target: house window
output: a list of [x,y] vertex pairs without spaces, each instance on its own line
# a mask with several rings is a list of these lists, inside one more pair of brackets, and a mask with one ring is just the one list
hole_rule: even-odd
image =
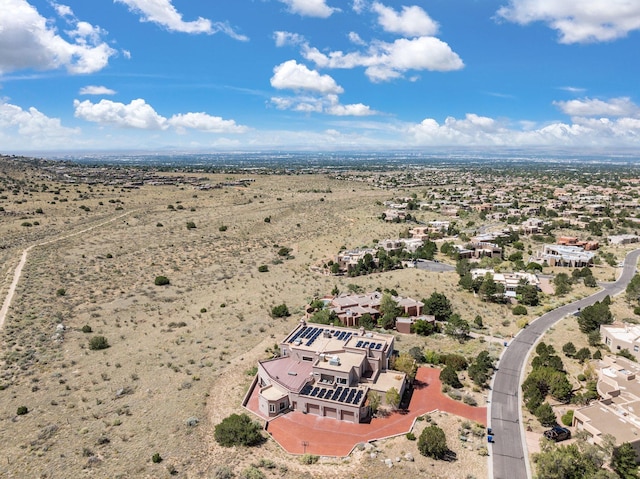
[[269,404],[269,412],[271,413],[275,413],[276,411],[276,409],[275,404]]
[[336,381],[339,385],[340,384],[346,385],[347,383],[347,379],[345,378],[337,378]]
[[286,406],[285,402],[280,402],[279,407],[280,405],[280,411],[284,410]]
[[617,350],[620,350],[622,348],[620,347],[622,346],[618,345],[616,346]]
[[327,375],[323,374],[321,374],[320,378],[320,382],[326,384],[333,384],[334,380],[334,376]]
[[608,337],[606,337],[605,340],[605,344],[609,346],[611,345],[611,339]]
[[639,347],[638,345],[634,345],[634,352],[638,352],[640,348]]
[[303,356],[302,355],[302,360],[305,361],[309,361],[309,362],[313,361],[313,357]]

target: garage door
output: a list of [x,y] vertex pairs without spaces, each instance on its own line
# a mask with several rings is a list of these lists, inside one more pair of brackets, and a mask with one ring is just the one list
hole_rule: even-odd
[[307,412],[310,414],[320,415],[320,406],[316,404],[307,404]]
[[355,422],[355,413],[352,411],[342,411],[342,420],[351,422]]
[[326,417],[334,418],[337,419],[337,409],[335,408],[325,407],[324,409],[324,413]]

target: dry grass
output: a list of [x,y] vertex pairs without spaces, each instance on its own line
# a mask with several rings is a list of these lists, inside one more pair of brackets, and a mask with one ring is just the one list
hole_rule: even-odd
[[[356,278],[334,278],[311,273],[308,267],[346,247],[373,245],[373,240],[397,236],[407,226],[380,222],[381,207],[375,203],[410,192],[375,190],[364,183],[338,182],[320,175],[258,176],[250,187],[199,191],[184,185],[124,189],[112,186],[55,183],[31,171],[10,171],[2,164],[2,174],[27,183],[16,196],[6,190],[0,229],[0,294],[4,295],[24,247],[56,239],[31,251],[0,338],[0,436],[5,439],[0,456],[3,477],[168,477],[174,468],[180,477],[213,477],[217,466],[229,465],[237,472],[264,457],[278,464],[268,477],[386,477],[390,474],[426,474],[430,477],[465,477],[470,470],[477,477],[486,476],[486,459],[457,439],[460,419],[442,415],[435,420],[450,431],[449,445],[459,454],[457,463],[445,464],[419,457],[412,442],[400,437],[375,446],[381,451],[376,459],[362,451],[345,461],[323,459],[315,466],[304,466],[271,441],[254,450],[222,449],[212,440],[214,424],[231,412],[241,412],[240,403],[251,379],[244,373],[292,328],[307,300],[329,293],[334,286],[345,292],[352,283],[365,289],[394,288],[402,295],[425,299],[434,291],[445,292],[461,316],[469,321],[481,314],[488,334],[507,336],[518,331],[508,306],[487,304],[457,288],[457,274],[405,270]],[[489,345],[475,339],[462,344],[443,337],[421,338],[398,335],[398,349],[405,351],[414,346],[473,355]],[[416,462],[400,462],[390,472],[380,459],[412,451]],[[270,307],[285,302],[293,313],[289,319],[271,319]],[[93,335],[104,335],[112,346],[99,352],[87,347]],[[277,253],[279,246],[293,247],[293,258],[281,261]],[[153,285],[156,275],[167,276],[172,284],[162,287]],[[184,421],[197,416],[200,425],[189,428]],[[232,175],[208,175],[213,184]],[[157,451],[165,461],[153,465],[151,458]],[[19,406],[28,406],[29,414],[17,416]],[[269,272],[258,273],[259,265],[268,265]],[[196,229],[186,229],[188,220],[196,223]],[[437,219],[433,213],[424,213],[424,219]],[[65,332],[56,332],[57,324],[64,324]],[[84,325],[91,326],[92,333],[81,332]],[[530,310],[531,318],[543,308]],[[40,225],[21,226],[26,221]]]

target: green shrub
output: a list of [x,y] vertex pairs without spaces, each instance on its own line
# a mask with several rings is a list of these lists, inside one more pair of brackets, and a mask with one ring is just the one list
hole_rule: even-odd
[[222,225],[218,228],[220,232],[224,232],[227,231],[228,227],[229,226],[223,225]]
[[269,270],[267,265],[261,265],[258,267],[258,271],[261,272],[268,272]]
[[86,324],[80,330],[84,333],[91,333],[92,331],[92,327]]
[[233,414],[222,420],[219,424],[215,426],[214,435],[215,440],[222,446],[227,447],[238,446],[253,446],[262,443],[264,439],[261,433],[261,426],[252,420],[246,413],[239,414]]
[[249,467],[243,470],[241,474],[241,478],[244,479],[263,479],[266,477],[265,474],[254,466],[249,466]]
[[415,441],[416,440],[416,436],[412,432],[408,432],[406,435],[406,438],[411,441]]
[[207,312],[207,308],[204,307],[200,309],[200,313],[202,313],[203,314]]
[[157,464],[158,463],[162,462],[163,459],[159,453],[154,453],[152,457],[152,462]]
[[60,288],[56,290],[56,296],[65,296],[66,294],[66,290],[64,288]]
[[28,413],[29,412],[27,407],[25,406],[21,406],[17,408],[17,415],[24,415]]
[[156,276],[154,283],[157,286],[161,286],[170,284],[170,280],[165,276]]
[[301,458],[301,463],[307,465],[311,465],[317,463],[319,459],[319,456],[310,454],[304,454]]
[[196,228],[196,224],[192,221],[188,221],[186,224],[187,229],[194,229]]
[[566,426],[572,426],[573,422],[574,410],[570,409],[563,415],[562,415],[561,419],[562,423]]
[[525,315],[528,313],[527,308],[521,305],[516,305],[512,310],[512,314],[515,315]]
[[214,479],[232,479],[234,476],[233,470],[228,466],[226,465],[218,465],[214,471],[213,475]]
[[422,432],[418,441],[418,449],[422,455],[436,459],[444,459],[449,451],[446,441],[446,437],[444,432],[440,427],[433,425],[425,428]]
[[272,317],[277,318],[281,318],[290,316],[290,313],[286,304],[285,303],[272,307],[271,313]]
[[103,336],[95,336],[90,339],[89,344],[89,349],[92,350],[101,350],[109,348],[110,346],[107,339]]

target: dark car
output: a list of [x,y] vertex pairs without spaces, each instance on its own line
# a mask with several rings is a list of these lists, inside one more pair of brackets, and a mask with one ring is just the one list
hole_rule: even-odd
[[567,428],[556,426],[551,429],[544,432],[543,435],[547,438],[556,442],[564,441],[571,438],[571,432]]

